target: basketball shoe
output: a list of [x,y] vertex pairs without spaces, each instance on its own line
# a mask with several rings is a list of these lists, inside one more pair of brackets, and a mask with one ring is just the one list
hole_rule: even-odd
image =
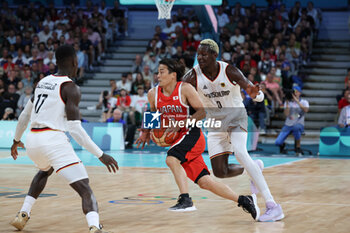
[[19,230],[22,230],[27,222],[30,218],[31,217],[29,217],[27,212],[21,211],[20,213],[19,211],[15,218],[10,224]]
[[258,220],[258,219],[260,215],[260,210],[257,204],[257,199],[255,194],[251,194],[253,195],[248,195],[246,196],[240,195],[238,201],[238,207],[242,207],[245,212],[250,213],[254,220]]
[[108,232],[98,228],[95,226],[91,226],[89,229],[89,233],[108,233]]
[[259,219],[260,222],[273,222],[278,221],[284,218],[284,214],[281,205],[276,203],[271,202],[267,202],[266,205],[266,211]]
[[185,197],[179,196],[178,201],[177,199],[177,204],[173,206],[168,209],[170,211],[182,212],[191,211],[195,211],[196,209],[196,208],[193,204],[192,199],[189,197]]
[[[250,183],[251,193],[254,194],[258,194],[259,192],[259,191],[252,180],[250,180],[251,184]],[[258,159],[259,160],[255,160],[253,161],[257,164],[261,171],[263,171],[264,167],[264,164],[262,160]]]

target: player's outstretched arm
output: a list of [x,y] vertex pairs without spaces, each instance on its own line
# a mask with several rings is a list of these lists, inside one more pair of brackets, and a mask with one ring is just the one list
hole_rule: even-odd
[[24,109],[20,115],[18,119],[18,123],[17,124],[14,138],[13,143],[11,147],[11,155],[15,161],[17,159],[18,153],[17,148],[19,147],[24,148],[24,144],[21,142],[21,138],[28,125],[29,121],[30,121],[31,113],[33,105],[33,98],[30,100],[29,100]]
[[233,82],[234,82],[241,86],[240,87],[244,89],[253,100],[259,102],[263,101],[264,97],[264,95],[262,91],[260,91],[259,85],[254,85],[244,76],[240,70],[235,67],[231,65],[229,65],[226,70],[226,74],[230,81]]
[[113,157],[106,154],[94,143],[86,132],[81,125],[79,108],[79,104],[81,96],[80,91],[77,86],[72,82],[69,82],[62,84],[61,91],[61,95],[64,102],[66,103],[65,108],[66,113],[68,122],[67,123],[67,130],[77,143],[88,150],[89,152],[98,157],[101,162],[108,168],[109,172],[115,172],[119,169],[118,164]]
[[[135,141],[135,144],[137,144],[137,148],[139,148],[140,145],[142,145],[141,149],[143,149],[146,143],[149,145],[150,139],[150,129],[145,129],[141,128],[140,131],[141,131],[140,134],[139,138]],[[155,110],[156,112],[155,101],[155,94],[156,88],[151,88],[153,89],[149,90],[147,97],[150,104],[150,111],[154,112]]]
[[194,69],[189,70],[184,76],[183,75],[182,81],[188,83],[190,83],[196,90],[197,88],[197,82],[196,73]]

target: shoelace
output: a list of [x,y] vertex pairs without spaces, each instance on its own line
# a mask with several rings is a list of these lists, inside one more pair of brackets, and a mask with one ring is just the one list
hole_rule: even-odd
[[266,215],[270,215],[273,209],[274,208],[267,208],[266,211],[265,215],[266,213]]

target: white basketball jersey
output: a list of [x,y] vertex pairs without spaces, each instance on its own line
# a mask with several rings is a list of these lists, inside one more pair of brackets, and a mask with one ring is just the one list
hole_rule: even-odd
[[65,104],[62,99],[60,92],[62,84],[66,82],[72,82],[72,80],[66,76],[60,76],[50,75],[40,80],[35,89],[33,107],[31,115],[31,128],[41,128],[48,127],[55,130],[66,131],[66,123],[67,121],[65,111]]
[[207,113],[207,118],[211,117],[217,119],[226,119],[230,122],[246,117],[246,112],[242,101],[243,101],[241,94],[241,87],[235,82],[230,81],[226,74],[226,69],[229,63],[218,61],[219,67],[219,73],[213,81],[206,77],[202,72],[198,64],[193,69],[195,70],[197,77],[197,90],[205,108]]

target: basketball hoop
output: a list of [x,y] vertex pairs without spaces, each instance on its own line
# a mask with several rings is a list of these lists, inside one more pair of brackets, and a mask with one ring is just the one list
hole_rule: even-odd
[[159,19],[170,19],[171,17],[171,10],[174,4],[175,0],[154,0],[159,13],[158,18]]

